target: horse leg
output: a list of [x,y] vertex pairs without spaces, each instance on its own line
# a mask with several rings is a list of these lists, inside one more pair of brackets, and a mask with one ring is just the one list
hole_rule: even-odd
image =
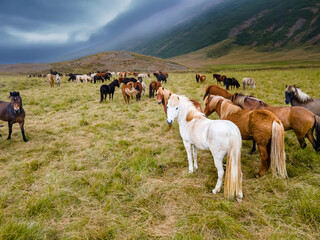
[[316,140],[315,140],[313,135],[312,132],[313,131],[309,131],[306,136],[312,145],[315,150],[317,151],[318,150],[316,144]]
[[[218,174],[218,179],[215,187],[212,191],[213,194],[220,192],[223,180],[224,171],[223,166],[223,159],[226,154],[226,152],[221,152],[220,150],[220,152],[213,154],[215,167],[217,168]],[[211,152],[213,152],[212,150]]]
[[194,166],[195,171],[199,170],[198,169],[197,160],[197,147],[194,145],[192,145],[193,154]]
[[251,152],[249,153],[250,155],[254,153],[256,150],[256,144],[254,139],[252,142],[253,144]]
[[183,141],[185,148],[187,152],[189,167],[189,173],[193,173],[193,168],[192,159],[191,150],[191,146],[190,142],[184,141]]
[[24,121],[19,123],[21,130],[22,135],[24,142],[27,142],[28,141],[25,136],[24,125]]
[[267,150],[267,146],[259,144],[257,144],[261,159],[261,165],[259,171],[256,175],[256,177],[260,177],[264,175],[265,175],[268,170],[270,166],[270,155]]
[[8,122],[9,134],[7,139],[9,139],[7,140],[11,139],[12,129],[12,125],[14,125],[10,122]]

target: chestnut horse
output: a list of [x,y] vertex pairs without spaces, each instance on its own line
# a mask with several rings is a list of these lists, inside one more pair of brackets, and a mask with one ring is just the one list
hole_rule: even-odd
[[[285,107],[271,106],[258,99],[251,96],[245,96],[236,92],[232,97],[231,101],[245,110],[267,110],[275,114],[281,121],[285,131],[293,129],[296,135],[302,149],[306,147],[305,137],[309,140],[313,147],[316,151],[320,151],[320,118],[316,116],[311,112],[307,109],[299,106]],[[313,135],[314,130],[316,133],[316,141]]]
[[315,115],[320,116],[320,99],[314,99],[309,96],[301,91],[301,90],[294,85],[292,86],[289,85],[288,87],[286,84],[285,97],[285,103],[287,104],[291,103],[292,106],[300,106],[306,108],[315,114]]
[[287,176],[286,167],[284,145],[284,129],[281,122],[276,115],[266,110],[255,110],[251,111],[242,109],[238,106],[234,105],[231,101],[220,96],[208,95],[205,100],[205,108],[204,112],[208,117],[212,112],[216,111],[221,120],[229,120],[236,124],[240,130],[241,134],[243,140],[250,140],[254,139],[257,144],[262,162],[259,171],[256,176],[261,176],[265,175],[271,164],[271,168],[273,175],[277,169],[279,174],[282,178]]
[[217,84],[220,83],[220,85],[222,81],[222,84],[227,77],[224,75],[217,74],[213,74],[213,80],[216,79],[217,80]]
[[134,83],[132,82],[130,82],[122,86],[122,91],[123,97],[125,101],[126,104],[129,104],[130,98],[130,97],[132,98],[138,94],[138,92],[134,87]]
[[161,82],[159,81],[152,81],[149,86],[149,98],[154,97],[154,92],[158,90],[159,87],[161,87]]
[[49,83],[52,88],[54,85],[54,79],[52,74],[49,74]]
[[206,76],[202,74],[198,74],[200,73],[196,74],[196,80],[198,84],[200,79],[201,84],[202,83],[204,83],[206,79]]
[[25,136],[24,126],[25,112],[22,106],[22,99],[19,92],[10,92],[11,102],[0,101],[0,120],[8,122],[9,132],[8,138],[6,139],[11,139],[12,129],[12,125],[15,123],[19,123],[21,130],[22,136],[24,141],[27,142],[27,140]]
[[205,94],[203,98],[203,101],[209,94],[214,95],[221,96],[227,99],[231,100],[232,94],[230,94],[227,90],[220,87],[216,85],[212,84],[213,85],[208,85],[205,90]]

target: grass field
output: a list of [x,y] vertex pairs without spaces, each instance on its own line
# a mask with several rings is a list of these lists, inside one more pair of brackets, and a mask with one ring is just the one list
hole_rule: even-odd
[[[7,141],[8,128],[6,124],[0,131],[3,136],[0,140],[0,239],[187,239],[320,239],[320,156],[316,154],[309,142],[305,149],[301,150],[293,132],[286,132],[285,143],[287,162],[288,179],[273,177],[270,172],[262,178],[254,178],[260,163],[258,152],[250,156],[251,142],[243,140],[242,161],[244,199],[241,203],[225,201],[222,192],[216,195],[210,194],[218,178],[211,154],[205,151],[198,151],[199,172],[188,174],[187,156],[175,121],[173,134],[169,133],[162,105],[158,105],[155,99],[149,99],[147,94],[143,96],[141,102],[132,101],[129,105],[125,105],[120,89],[116,89],[113,102],[99,103],[99,84],[84,84],[68,83],[64,77],[60,88],[50,88],[47,79],[29,78],[16,75],[0,75],[0,99],[8,101],[9,91],[20,91],[26,113],[25,131],[28,142],[24,144],[18,124],[14,124],[12,139]],[[255,90],[238,91],[256,96],[273,105],[283,105],[285,84],[296,84],[312,97],[320,98],[319,87],[320,69],[240,71],[230,69],[222,73],[239,79],[250,76],[255,78],[257,85]],[[196,83],[194,73],[169,73],[170,77],[165,87],[176,93],[185,95],[202,103],[205,86],[213,83],[212,74],[207,74],[207,83],[202,85]],[[217,118],[216,113],[209,118]]]

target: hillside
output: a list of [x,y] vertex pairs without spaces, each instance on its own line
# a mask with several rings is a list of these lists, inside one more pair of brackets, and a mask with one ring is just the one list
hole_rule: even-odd
[[[312,48],[319,45],[320,39],[320,3],[315,0],[311,0],[301,1],[297,0],[283,1],[274,0],[266,1],[242,0],[230,0],[223,2],[208,9],[204,12],[186,22],[182,23],[162,34],[141,40],[136,44],[131,44],[123,49],[127,51],[132,51],[164,58],[168,58],[192,52],[208,46],[216,44],[226,40],[233,39],[235,46],[244,46],[257,48],[263,52],[270,51],[289,50],[303,45],[307,45]],[[234,49],[227,48],[218,55],[223,56]],[[216,57],[213,53],[212,57]]]
[[60,62],[48,64],[41,63],[33,64],[30,63],[26,64],[6,64],[0,65],[0,73],[45,73],[49,71],[49,69],[54,69],[60,72],[66,73],[67,72],[89,72],[101,70],[122,71],[148,71],[165,70],[167,71],[184,70],[187,68],[186,67],[168,60],[164,60],[159,58],[133,53],[125,52],[105,52],[97,54],[88,56],[70,61]]

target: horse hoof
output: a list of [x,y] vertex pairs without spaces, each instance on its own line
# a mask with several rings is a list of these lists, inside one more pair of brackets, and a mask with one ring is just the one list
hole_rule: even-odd
[[249,152],[249,155],[255,154],[253,153],[256,151],[253,151]]
[[213,189],[212,192],[214,194],[216,194],[217,193],[215,189]]

